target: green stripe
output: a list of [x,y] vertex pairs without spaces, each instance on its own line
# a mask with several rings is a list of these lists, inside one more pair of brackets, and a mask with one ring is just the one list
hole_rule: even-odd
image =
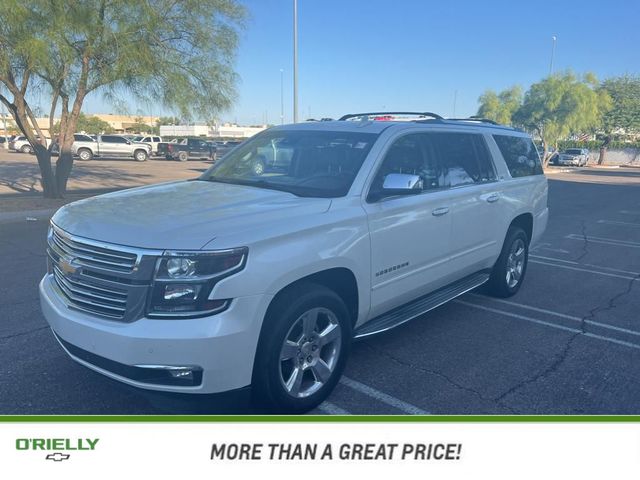
[[603,423],[640,422],[640,415],[497,415],[419,415],[415,416],[389,415],[335,415],[331,416],[319,415],[294,416],[278,415],[139,415],[0,415],[0,422],[29,423],[63,423],[88,422],[109,423],[113,422],[128,423],[228,423],[232,422],[249,423],[253,422],[268,423],[348,422],[353,423],[376,422],[387,423],[515,423],[521,422],[532,423],[578,423],[590,422]]

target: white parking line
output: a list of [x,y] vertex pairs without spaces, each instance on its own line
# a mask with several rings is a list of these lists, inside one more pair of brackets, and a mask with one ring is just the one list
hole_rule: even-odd
[[575,333],[588,337],[640,350],[640,345],[635,344],[619,340],[609,337],[589,333],[585,333],[578,329],[564,326],[530,317],[509,312],[502,310],[491,308],[460,300],[454,300],[455,303],[461,304],[470,307],[522,320],[570,332]]
[[333,415],[351,415],[351,413],[344,409],[330,402],[326,401],[317,407],[320,411],[326,414]]
[[535,260],[529,260],[530,263],[546,265],[571,270],[584,272],[610,277],[636,281],[640,280],[637,276],[622,275],[618,274],[601,272],[589,269],[582,268],[565,265],[563,265]]
[[616,225],[634,227],[640,227],[640,223],[636,223],[628,222],[617,221],[605,220],[602,219],[597,221],[597,223],[601,224]]
[[[493,302],[503,303],[501,304],[510,305],[519,308],[538,312],[578,322],[582,322],[582,318],[550,310],[501,299],[487,297],[476,294],[470,294],[471,296]],[[631,330],[604,323],[589,320],[585,320],[585,323],[599,327],[632,335],[640,336],[640,331]]]
[[374,388],[344,376],[341,377],[340,383],[352,389],[364,394],[381,402],[391,406],[408,414],[417,415],[428,415],[428,412],[418,407],[380,391]]
[[618,212],[622,214],[633,215],[640,215],[640,211],[633,211],[625,210],[621,210]]
[[[587,236],[586,240],[591,243],[597,243],[610,245],[627,247],[632,248],[640,248],[640,243],[620,240],[602,237],[591,236]],[[586,238],[582,235],[578,234],[569,234],[565,238],[584,242]]]
[[609,267],[605,267],[597,265],[585,263],[581,263],[574,261],[552,257],[549,257],[532,254],[529,258],[535,258],[565,263],[583,267],[591,267],[595,269],[602,270],[624,274],[628,274],[634,276],[634,277],[640,275],[640,272],[636,272]]

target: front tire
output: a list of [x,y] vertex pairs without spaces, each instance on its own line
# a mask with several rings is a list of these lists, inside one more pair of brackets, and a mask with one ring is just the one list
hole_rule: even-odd
[[333,291],[321,285],[308,283],[292,288],[281,295],[269,309],[262,331],[254,365],[253,382],[254,401],[270,411],[286,413],[303,413],[316,407],[326,399],[337,383],[344,369],[349,352],[352,336],[352,325],[349,313],[342,299]]
[[93,154],[92,153],[89,149],[83,148],[78,151],[78,156],[80,160],[87,161],[91,160],[93,158]]
[[24,145],[20,148],[20,152],[23,153],[29,154],[32,153],[33,150],[31,146],[29,145]]
[[134,159],[139,162],[143,162],[147,160],[148,158],[148,153],[144,150],[136,150],[134,153]]
[[178,155],[177,159],[182,162],[186,162],[188,159],[188,153],[184,151],[180,151]]
[[505,298],[515,295],[518,291],[523,283],[526,272],[528,261],[528,256],[529,240],[525,231],[519,227],[511,226],[508,231],[501,253],[493,268],[488,283],[488,293],[494,296]]

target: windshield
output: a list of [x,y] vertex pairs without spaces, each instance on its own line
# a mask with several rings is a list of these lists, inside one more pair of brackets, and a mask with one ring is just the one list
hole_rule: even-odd
[[274,130],[259,134],[248,140],[227,154],[215,165],[202,175],[201,180],[214,181],[281,190],[301,196],[326,197],[338,197],[346,195],[365,158],[378,135],[370,133],[314,131],[292,131]]
[[565,153],[574,155],[578,155],[581,154],[581,150],[579,149],[569,149],[565,151]]

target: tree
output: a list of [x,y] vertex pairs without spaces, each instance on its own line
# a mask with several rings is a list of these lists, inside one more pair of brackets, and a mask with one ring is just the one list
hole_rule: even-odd
[[603,114],[611,107],[611,101],[607,93],[598,88],[598,82],[594,75],[586,74],[582,79],[569,72],[550,76],[537,83],[533,84],[524,96],[523,104],[514,115],[514,122],[533,130],[539,135],[543,144],[543,161],[545,166],[549,159],[549,145],[557,146],[558,139],[568,136],[572,133],[594,131],[601,123]]
[[[242,25],[245,11],[235,0],[210,0],[188,1],[162,0],[88,0],[69,2],[42,0],[1,0],[0,5],[0,85],[6,88],[8,95],[0,94],[0,100],[9,109],[18,127],[34,147],[40,169],[44,194],[48,197],[63,197],[73,162],[71,147],[83,104],[88,94],[99,93],[116,103],[126,96],[148,103],[159,103],[178,112],[185,117],[196,115],[206,118],[228,108],[234,98],[236,75],[232,67],[237,44],[238,30]],[[54,117],[59,111],[60,119],[58,142],[61,151],[54,169],[42,132],[35,120],[35,108],[30,102],[33,92],[47,92],[50,96],[50,132],[54,126]]]
[[[76,127],[76,132],[84,132],[90,134],[112,133],[113,129],[109,123],[95,116],[90,116],[80,113],[77,120]],[[53,134],[59,134],[60,130],[60,122],[56,122],[52,131]]]
[[605,137],[600,149],[599,164],[604,163],[607,148],[611,140],[611,136],[617,131],[623,130],[626,133],[636,132],[640,131],[640,77],[636,76],[625,75],[625,76],[610,78],[602,82],[600,89],[611,97],[612,107],[603,117],[603,128],[605,133]]
[[492,90],[486,90],[478,99],[480,106],[477,113],[478,117],[496,121],[496,122],[507,125],[511,125],[513,114],[520,108],[523,99],[522,88],[519,86],[514,86],[497,94]]

